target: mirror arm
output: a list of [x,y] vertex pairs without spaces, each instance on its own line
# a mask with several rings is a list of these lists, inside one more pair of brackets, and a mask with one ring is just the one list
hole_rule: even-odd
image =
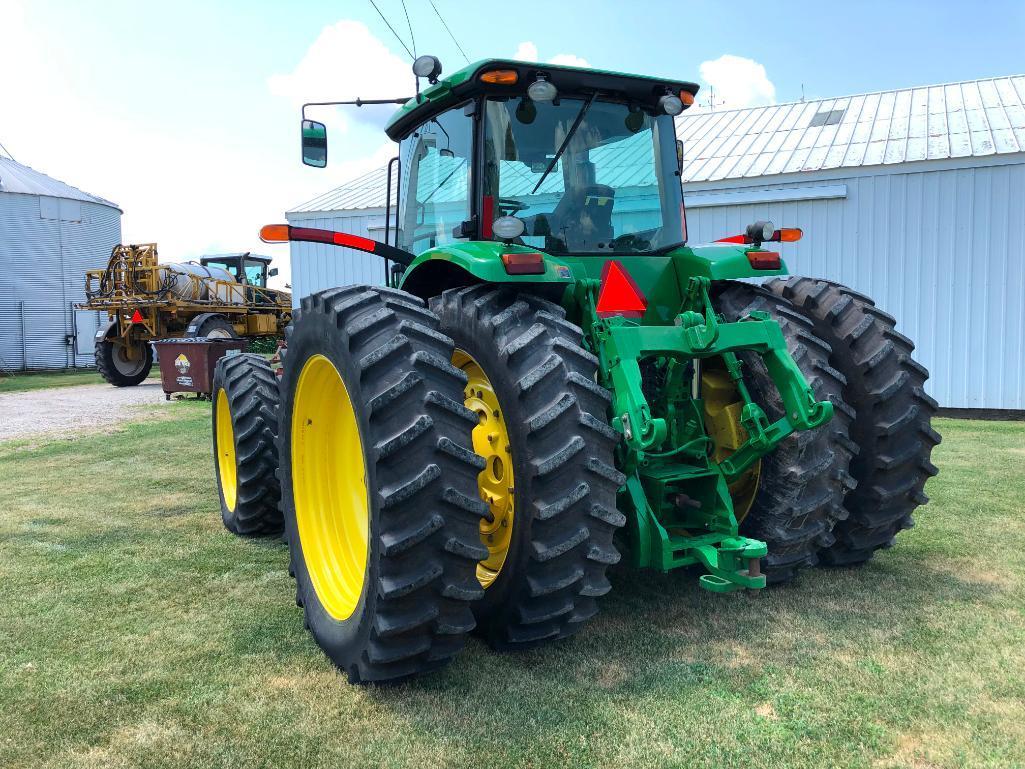
[[307,120],[306,111],[307,107],[322,106],[335,106],[354,105],[358,107],[366,105],[393,104],[402,105],[414,97],[402,97],[404,98],[381,99],[364,100],[359,98],[349,101],[313,102],[302,104],[302,119]]

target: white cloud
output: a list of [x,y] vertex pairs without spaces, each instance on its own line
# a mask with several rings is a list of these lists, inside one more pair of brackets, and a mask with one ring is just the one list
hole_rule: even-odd
[[[511,58],[521,61],[536,62],[540,61],[539,50],[535,43],[528,41],[522,41]],[[547,60],[548,63],[565,66],[588,67],[591,66],[586,59],[569,53],[559,53]]]
[[[700,76],[714,91],[714,102],[717,107],[735,108],[766,105],[775,103],[775,87],[768,77],[764,66],[754,60],[729,54],[725,54],[717,59],[703,62],[700,66]],[[707,98],[707,94],[700,94],[699,102],[703,101],[703,97]]]
[[537,46],[533,42],[525,41],[520,43],[512,58],[521,61],[536,62],[539,58],[539,54]]
[[[324,28],[291,73],[275,74],[268,79],[268,86],[272,94],[289,100],[294,106],[313,101],[325,101],[331,98],[340,100],[410,97],[416,89],[410,63],[393,53],[359,21],[343,20]],[[337,111],[337,121],[344,129],[351,122],[365,122],[380,127],[395,109],[390,106],[343,108]]]
[[572,54],[563,54],[558,54],[550,59],[549,63],[558,65],[578,67],[590,67],[589,62],[585,59]]

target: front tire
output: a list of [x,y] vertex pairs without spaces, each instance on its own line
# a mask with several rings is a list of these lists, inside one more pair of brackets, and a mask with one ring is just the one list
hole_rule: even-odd
[[453,342],[438,331],[438,320],[416,297],[394,289],[355,286],[329,290],[304,298],[297,319],[287,331],[288,347],[283,351],[282,404],[278,434],[282,504],[299,604],[312,635],[331,660],[355,683],[400,679],[446,664],[463,646],[465,634],[475,626],[470,606],[483,593],[475,575],[476,564],[486,553],[476,533],[485,509],[478,496],[476,478],[484,463],[470,448],[475,416],[462,405],[465,376],[450,363]]
[[137,341],[137,356],[131,359],[127,357],[128,348],[109,338],[96,341],[94,352],[97,370],[105,381],[116,387],[136,386],[146,379],[150,372],[153,362],[153,351],[149,343]]
[[923,390],[929,372],[912,358],[914,343],[896,331],[896,319],[877,308],[871,299],[835,282],[796,277],[769,283],[770,290],[796,304],[815,321],[815,331],[833,347],[830,362],[845,375],[844,398],[856,411],[850,434],[861,449],[852,464],[852,474],[858,485],[847,493],[844,503],[851,516],[835,527],[836,542],[820,553],[824,565],[856,565],[869,560],[878,549],[891,546],[897,533],[913,525],[912,512],[929,501],[923,490],[927,480],[938,473],[930,458],[932,449],[942,438],[930,425],[938,404]]
[[[441,330],[453,338],[461,365],[480,367],[493,397],[472,377],[465,397],[479,409],[494,408],[493,414],[480,412],[478,430],[492,431],[491,416],[499,417],[505,428],[496,431],[510,463],[515,484],[508,549],[496,574],[487,579],[483,597],[474,607],[480,633],[494,649],[521,649],[573,635],[598,609],[596,599],[611,589],[605,571],[621,557],[612,542],[614,531],[626,522],[616,508],[616,493],[625,478],[615,469],[613,451],[620,435],[607,424],[608,393],[595,382],[597,359],[583,347],[581,329],[565,320],[562,307],[530,295],[483,285],[449,290],[432,300],[432,307],[441,319]],[[494,476],[489,455],[487,471],[481,473],[481,494],[491,496]],[[495,569],[494,553],[490,551],[485,576]],[[487,522],[480,529],[485,542],[492,529]],[[492,505],[493,516],[502,512]],[[487,444],[489,436],[475,442]]]

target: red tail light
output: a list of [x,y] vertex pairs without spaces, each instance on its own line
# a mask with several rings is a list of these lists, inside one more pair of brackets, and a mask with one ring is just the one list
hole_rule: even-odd
[[766,251],[747,251],[746,255],[750,264],[754,269],[761,270],[777,270],[781,269],[781,258],[779,253]]
[[596,310],[600,316],[615,315],[620,315],[628,317],[641,317],[645,312],[647,305],[646,299],[631,276],[625,271],[619,262],[612,260],[604,265],[601,278],[601,285]]
[[500,255],[506,271],[510,275],[523,274],[543,274],[545,271],[545,266],[542,254],[538,252],[505,253]]

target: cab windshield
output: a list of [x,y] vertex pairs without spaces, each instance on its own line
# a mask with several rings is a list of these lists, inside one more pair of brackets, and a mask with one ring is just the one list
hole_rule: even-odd
[[667,115],[653,116],[637,107],[594,99],[561,98],[558,102],[536,102],[525,98],[490,99],[486,102],[483,189],[485,219],[514,214],[526,224],[521,242],[553,254],[652,253],[684,242],[686,237],[673,119]]

